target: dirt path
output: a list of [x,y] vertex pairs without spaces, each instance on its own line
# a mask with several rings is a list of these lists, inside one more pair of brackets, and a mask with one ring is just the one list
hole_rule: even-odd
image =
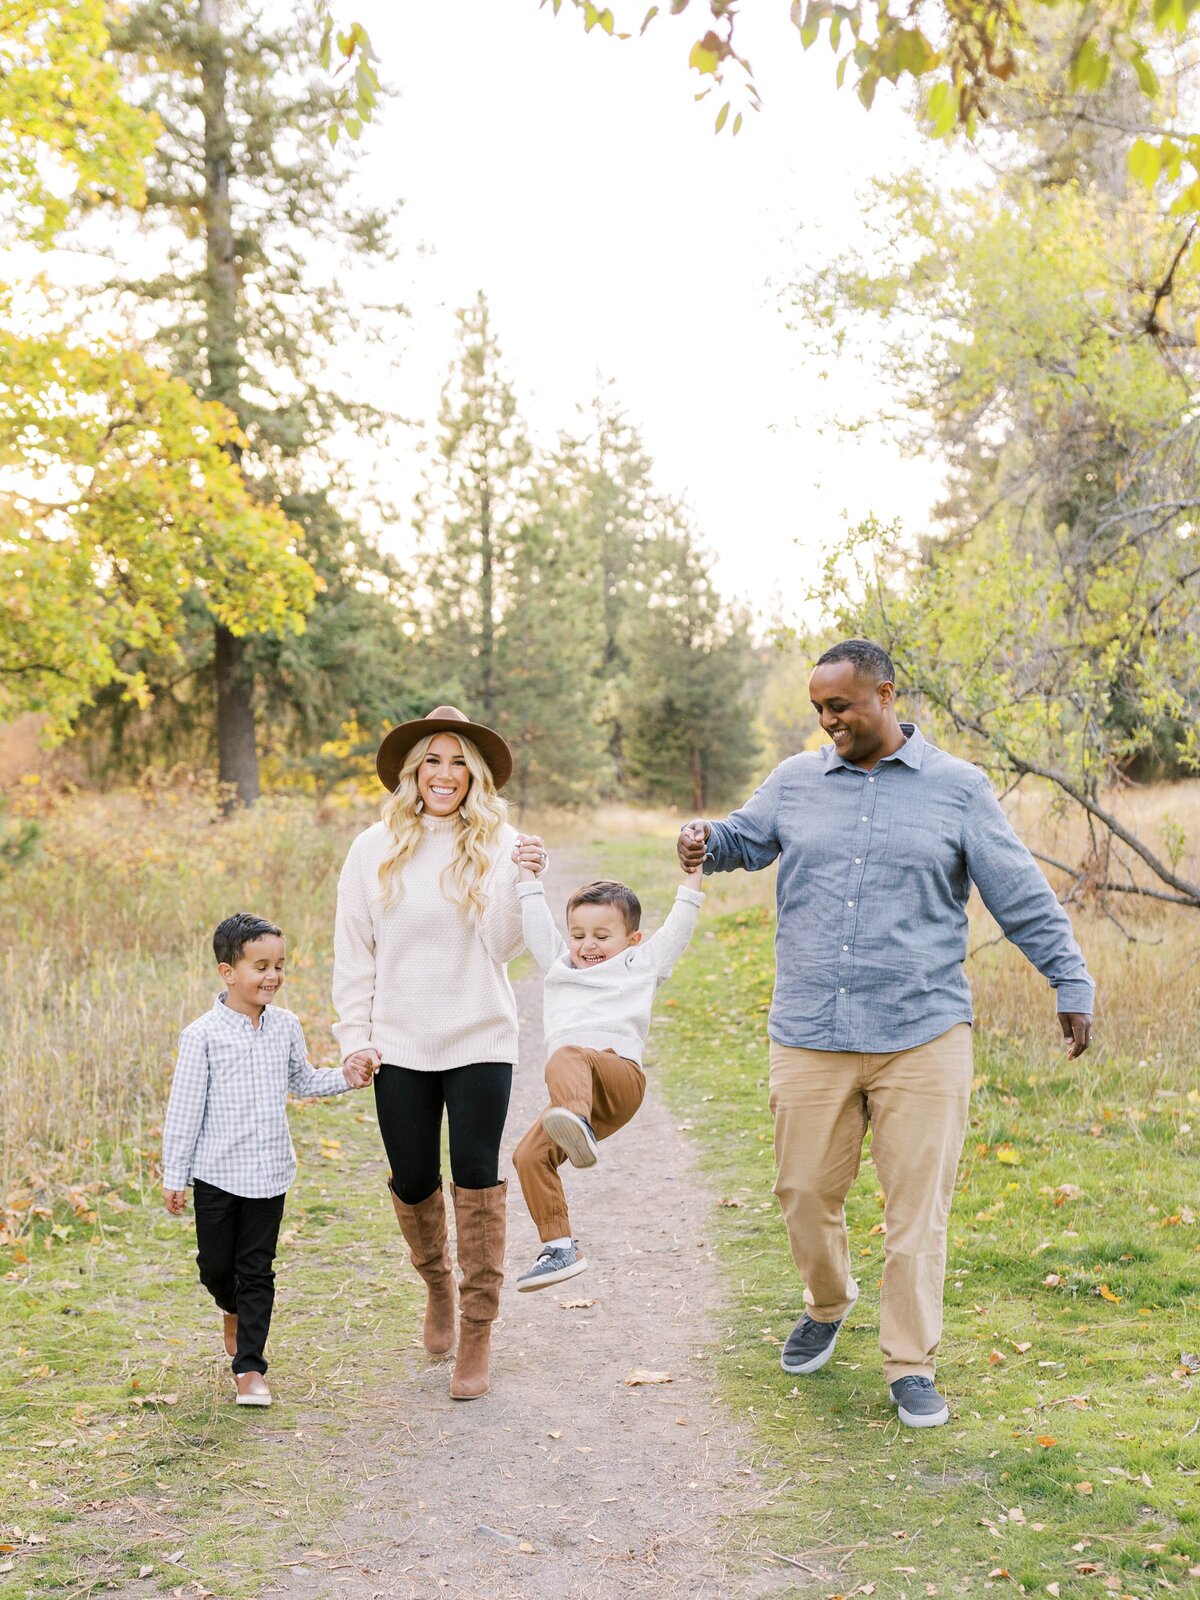
[[[494,1337],[492,1391],[479,1402],[454,1403],[447,1396],[450,1362],[429,1362],[415,1342],[411,1369],[391,1386],[336,1454],[354,1508],[336,1524],[319,1530],[319,1549],[282,1575],[278,1591],[305,1600],[333,1595],[394,1600],[443,1595],[482,1600],[590,1600],[647,1595],[714,1600],[776,1592],[787,1582],[777,1568],[768,1573],[736,1519],[764,1493],[747,1462],[749,1441],[721,1410],[713,1386],[714,1311],[722,1294],[708,1234],[712,1200],[695,1171],[689,1147],[656,1090],[652,1085],[643,1109],[587,1173],[564,1168],[575,1229],[590,1260],[589,1270],[560,1288],[518,1295],[514,1280],[536,1255],[536,1239],[515,1176],[511,1175],[506,1282]],[[511,1174],[510,1150],[543,1103],[540,977],[517,984],[522,1040],[501,1170]],[[634,1366],[673,1374],[669,1385],[630,1387],[623,1381]],[[561,899],[561,881],[550,882],[553,905]]]

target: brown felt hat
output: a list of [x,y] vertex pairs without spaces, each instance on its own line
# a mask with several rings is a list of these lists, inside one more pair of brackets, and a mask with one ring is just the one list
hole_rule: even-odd
[[511,750],[501,735],[485,725],[474,723],[455,707],[443,705],[434,708],[425,718],[398,725],[385,736],[377,752],[376,767],[380,781],[389,792],[394,792],[404,762],[410,750],[422,738],[444,732],[466,737],[476,745],[491,771],[495,789],[502,789],[511,776],[513,762]]

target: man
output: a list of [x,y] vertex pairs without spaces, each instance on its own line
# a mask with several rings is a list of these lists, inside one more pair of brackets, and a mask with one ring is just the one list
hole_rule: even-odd
[[897,721],[892,660],[876,643],[850,639],[822,654],[809,680],[810,698],[831,745],[791,757],[774,770],[745,806],[721,822],[689,822],[679,835],[678,854],[685,871],[760,870],[779,858],[776,981],[770,1017],[770,1087],[779,1198],[808,1308],[785,1343],[783,1370],[806,1376],[824,1367],[859,1288],[852,1278],[843,1204],[858,1171],[868,1121],[873,1129],[872,1154],[884,1191],[886,1235],[879,1329],[885,1376],[903,1424],[938,1427],[950,1414],[932,1379],[941,1330],[948,1213],[967,1120],[972,1073],[971,996],[963,968],[967,947],[966,903],[973,883],[1002,929],[1056,990],[1059,1021],[1072,1059],[1088,1048],[1094,988],[1066,915],[1030,853],[1013,832],[983,772],[926,742],[914,724]]

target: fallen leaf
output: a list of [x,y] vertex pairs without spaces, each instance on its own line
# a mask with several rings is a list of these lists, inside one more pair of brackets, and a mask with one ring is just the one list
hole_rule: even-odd
[[164,1557],[165,1561],[169,1564],[177,1565],[182,1559],[185,1553],[184,1549],[180,1549]]
[[1184,1351],[1180,1353],[1179,1364],[1188,1372],[1192,1374],[1200,1374],[1200,1354]]
[[1007,1360],[1004,1354],[994,1348],[990,1354],[988,1359],[990,1364],[995,1366],[1002,1364]]
[[1082,1495],[1089,1496],[1093,1494],[1093,1486],[1091,1482],[1085,1481],[1081,1481],[1075,1485],[1076,1492]]
[[1057,1599],[1060,1593],[1060,1587],[1059,1582],[1055,1581],[1046,1585],[1046,1592]]
[[152,1394],[140,1395],[131,1397],[131,1402],[138,1406],[159,1405],[172,1406],[178,1404],[178,1394],[160,1394],[150,1393]]
[[563,1436],[560,1430],[548,1432],[548,1437],[554,1440],[559,1440]]
[[1023,1354],[1028,1352],[1032,1347],[1032,1342],[1020,1342],[1010,1341],[1012,1348],[1018,1353]]
[[1008,1514],[1010,1522],[1020,1525],[1026,1523],[1027,1520],[1022,1507],[1018,1506],[1009,1509]]
[[532,1543],[526,1540],[521,1540],[518,1545],[518,1549],[524,1553],[535,1553],[535,1548]]
[[1101,1298],[1110,1303],[1120,1303],[1121,1296],[1114,1294],[1107,1284],[1101,1283],[1098,1288],[1097,1292]]
[[729,1197],[720,1199],[718,1204],[723,1207],[728,1208],[744,1208],[744,1202],[734,1197]]
[[1055,1445],[1057,1441],[1056,1437],[1047,1435],[1038,1436],[1036,1442],[1043,1448],[1048,1449]]
[[1050,1287],[1058,1287],[1062,1285],[1063,1280],[1061,1275],[1054,1273],[1049,1273],[1043,1280],[1043,1285]]
[[996,1150],[996,1159],[999,1163],[1013,1166],[1020,1165],[1022,1161],[1021,1154],[1009,1146],[1005,1145]]
[[673,1382],[673,1376],[669,1372],[661,1371],[653,1371],[636,1367],[626,1375],[624,1382],[625,1386],[655,1385]]
[[139,1579],[143,1579],[152,1574],[155,1569],[152,1565],[144,1565],[139,1569],[138,1576]]
[[990,1579],[1007,1578],[1010,1576],[1008,1569],[1000,1567],[991,1570],[988,1575]]
[[581,1298],[578,1299],[560,1302],[560,1308],[569,1310],[590,1308],[596,1303],[594,1298]]
[[1076,1564],[1076,1570],[1079,1575],[1093,1575],[1103,1571],[1103,1565],[1092,1561],[1083,1561]]

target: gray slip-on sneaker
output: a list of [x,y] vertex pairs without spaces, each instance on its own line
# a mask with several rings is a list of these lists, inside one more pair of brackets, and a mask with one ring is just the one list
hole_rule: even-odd
[[579,1252],[576,1244],[573,1240],[569,1247],[544,1246],[532,1268],[517,1278],[517,1290],[523,1292],[535,1290],[562,1282],[583,1272],[587,1266],[586,1260]]
[[931,1379],[918,1375],[910,1375],[897,1380],[889,1386],[892,1403],[897,1406],[900,1421],[907,1426],[916,1428],[937,1427],[949,1421],[949,1410],[947,1402],[937,1391]]
[[[781,1352],[780,1363],[784,1371],[794,1375],[807,1375],[817,1371],[827,1363],[832,1355],[838,1333],[849,1312],[849,1308],[842,1318],[832,1322],[818,1322],[806,1312],[795,1325]],[[855,1284],[851,1309],[858,1296],[858,1288]]]
[[571,1164],[580,1168],[590,1167],[596,1163],[598,1141],[589,1120],[563,1107],[551,1106],[543,1115],[542,1126],[549,1137],[565,1151]]

